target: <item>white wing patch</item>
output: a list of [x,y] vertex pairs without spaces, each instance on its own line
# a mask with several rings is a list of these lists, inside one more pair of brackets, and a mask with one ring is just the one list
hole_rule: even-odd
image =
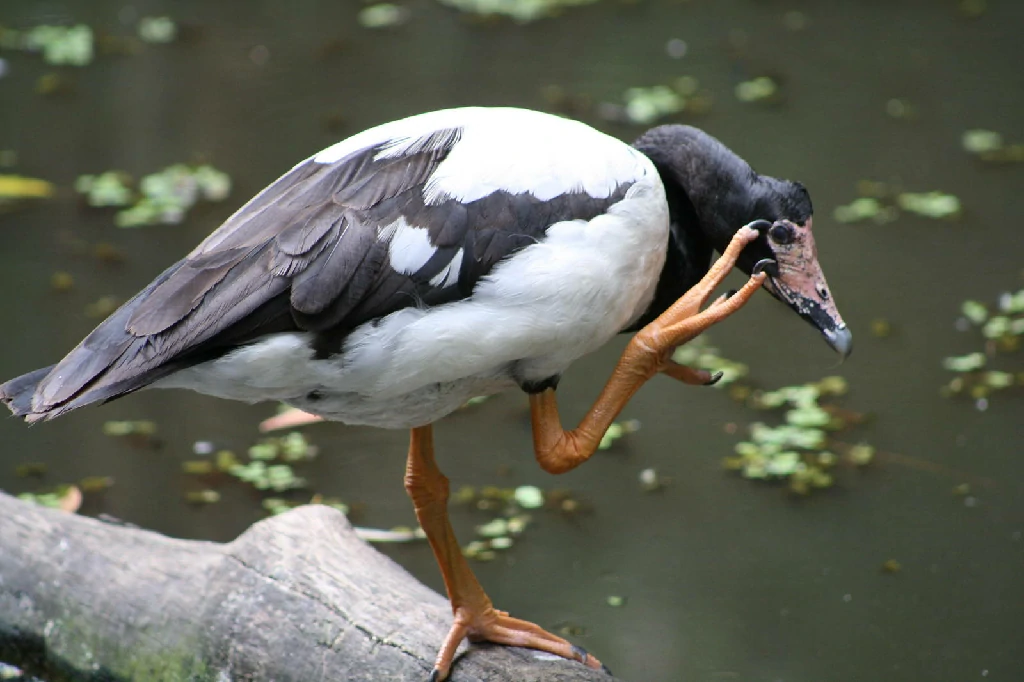
[[650,163],[642,154],[620,141],[578,122],[532,111],[491,109],[491,115],[472,119],[463,126],[461,138],[431,177],[424,196],[427,204],[437,204],[451,198],[466,203],[481,199],[497,191],[505,191],[513,194],[528,193],[543,201],[571,192],[583,192],[595,198],[608,198],[620,184],[635,182],[646,175]]
[[459,108],[426,113],[372,128],[327,148],[312,157],[313,162],[330,164],[370,147],[381,147],[375,158],[397,158],[420,139],[442,129],[461,129],[461,137],[429,181],[423,197],[428,204],[438,204],[450,198],[467,203],[501,190],[514,194],[531,193],[540,200],[548,200],[569,192],[584,192],[595,198],[608,198],[620,184],[635,182],[653,170],[646,157],[622,142],[581,123],[544,113],[514,108]]
[[390,268],[401,274],[410,275],[420,270],[434,254],[436,250],[430,243],[427,229],[409,225],[401,216],[396,222],[382,229],[380,233],[383,237],[393,232],[389,247]]

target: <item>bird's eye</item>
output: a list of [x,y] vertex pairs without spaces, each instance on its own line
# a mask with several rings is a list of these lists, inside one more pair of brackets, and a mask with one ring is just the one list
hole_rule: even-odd
[[790,226],[782,223],[776,223],[769,229],[769,238],[774,242],[781,245],[789,244],[793,239],[793,231]]

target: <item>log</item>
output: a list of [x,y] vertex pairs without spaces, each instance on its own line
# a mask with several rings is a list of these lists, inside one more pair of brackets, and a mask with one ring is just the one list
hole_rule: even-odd
[[[227,544],[172,539],[149,531],[40,507],[0,493],[0,659],[47,680],[181,682],[186,680],[303,682],[326,681],[426,681],[451,619],[449,603],[357,537],[343,514],[325,506],[305,506],[257,523]],[[609,675],[535,651],[480,644],[469,647],[457,658],[450,680],[455,681],[615,682]]]

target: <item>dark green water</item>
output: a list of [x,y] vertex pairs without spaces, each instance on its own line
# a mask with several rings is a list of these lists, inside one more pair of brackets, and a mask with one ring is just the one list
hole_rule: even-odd
[[[856,335],[856,352],[842,368],[814,332],[764,295],[712,334],[727,356],[746,361],[764,386],[798,383],[839,371],[851,382],[849,405],[878,415],[855,436],[932,468],[883,459],[863,472],[843,472],[841,486],[805,501],[722,473],[720,459],[736,441],[721,428],[752,416],[719,392],[654,380],[625,411],[644,425],[624,446],[555,481],[533,464],[524,396],[509,394],[450,418],[436,428],[441,464],[455,484],[568,486],[593,504],[593,512],[570,520],[544,514],[510,554],[477,570],[497,605],[549,627],[567,620],[587,628],[579,640],[625,679],[759,682],[1020,680],[1024,587],[1024,421],[1020,394],[997,397],[986,412],[938,397],[942,357],[972,350],[976,344],[953,327],[960,301],[1021,287],[1024,167],[982,168],[960,150],[960,134],[968,128],[992,128],[1019,142],[1024,138],[1024,81],[1018,60],[1024,4],[993,1],[984,17],[968,21],[952,2],[741,2],[737,0],[597,4],[528,26],[471,23],[428,0],[410,1],[411,20],[394,31],[372,32],[357,26],[355,2],[184,2],[149,1],[130,5],[140,15],[167,13],[200,29],[199,41],[103,59],[71,74],[74,93],[48,98],[32,94],[34,82],[50,69],[34,58],[4,53],[10,72],[0,80],[0,149],[17,149],[21,173],[48,178],[66,189],[58,199],[0,219],[0,378],[59,360],[94,324],[81,311],[104,293],[127,297],[188,250],[244,200],[312,151],[373,124],[425,110],[472,103],[546,107],[542,88],[554,84],[599,100],[617,100],[622,90],[691,73],[716,96],[712,113],[694,122],[718,136],[763,172],[802,180],[814,196],[821,261],[843,314]],[[253,498],[232,487],[215,507],[196,509],[183,502],[181,465],[198,439],[242,449],[270,410],[176,392],[151,392],[30,429],[12,420],[0,420],[0,487],[16,493],[33,485],[12,475],[15,463],[46,461],[52,483],[110,474],[118,483],[82,511],[108,513],[170,535],[227,540],[263,515]],[[118,167],[139,175],[200,156],[232,174],[236,188],[230,201],[195,213],[183,226],[118,231],[108,216],[82,211],[68,190],[76,175]],[[401,485],[407,434],[322,424],[309,430],[323,454],[307,471],[319,491],[366,505],[360,522],[384,527],[414,518]],[[837,225],[831,209],[854,198],[857,180],[897,180],[910,189],[953,191],[966,205],[964,220],[951,224],[907,218],[886,227]],[[121,34],[124,2],[3,2],[0,23],[22,27],[66,17]],[[566,418],[579,417],[595,397],[619,349],[614,347],[578,363],[558,391]],[[165,447],[159,452],[138,451],[101,434],[103,421],[155,418]],[[784,77],[786,101],[774,109],[740,104],[731,94],[734,83],[765,71]],[[102,266],[66,247],[66,235],[120,246],[129,258],[120,266]],[[391,549],[389,553],[427,584],[442,587],[427,546]],[[640,492],[636,474],[650,466],[675,480],[661,495]],[[915,122],[887,118],[884,104],[894,96],[910,100],[921,114]],[[77,288],[62,297],[48,287],[55,269],[73,273]],[[791,9],[805,12],[811,23],[800,33],[784,29],[782,16]],[[867,333],[870,320],[891,320],[895,334],[879,340]],[[663,45],[678,36],[690,47],[682,60],[668,59]],[[581,117],[628,140],[640,130],[603,124],[592,112]],[[954,485],[975,480],[973,507],[950,493]],[[458,511],[454,522],[466,538],[479,517]],[[739,57],[727,45],[738,30],[747,38]],[[340,111],[346,125],[327,132],[324,119]],[[879,570],[892,557],[904,566],[895,576]],[[249,55],[263,45],[270,59],[258,66]],[[611,594],[628,597],[622,609],[606,606]]]

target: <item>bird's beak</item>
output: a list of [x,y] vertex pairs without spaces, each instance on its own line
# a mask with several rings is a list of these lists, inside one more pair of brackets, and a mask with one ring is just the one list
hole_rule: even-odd
[[839,313],[818,261],[816,247],[809,218],[803,226],[784,220],[792,228],[794,237],[790,243],[782,245],[769,243],[775,254],[776,264],[766,269],[768,276],[764,285],[771,294],[786,304],[821,332],[830,346],[844,358],[852,352],[852,335]]

